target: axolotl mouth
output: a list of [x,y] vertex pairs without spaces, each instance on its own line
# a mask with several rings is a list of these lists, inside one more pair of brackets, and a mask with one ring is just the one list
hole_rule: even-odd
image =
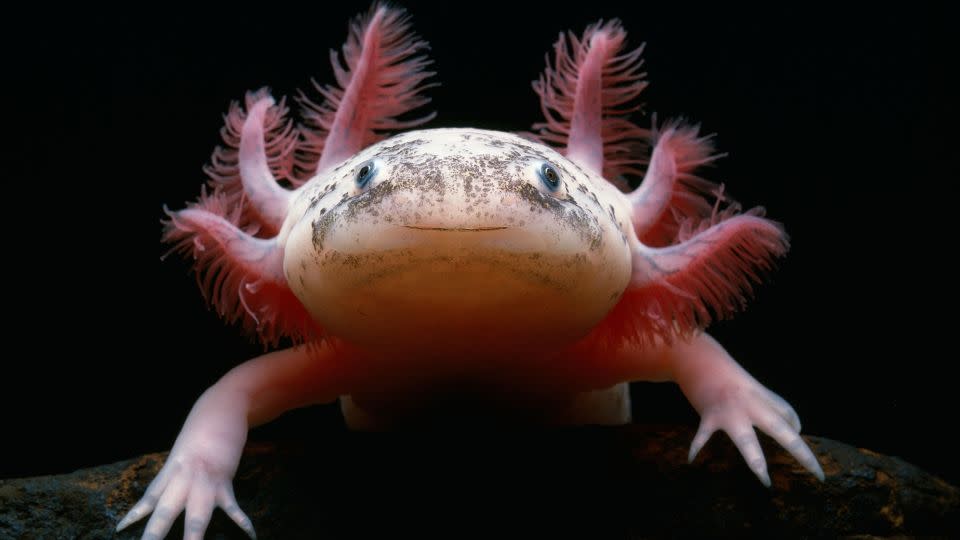
[[505,226],[481,227],[429,227],[423,226],[403,225],[404,228],[419,230],[454,232],[479,232],[501,230],[509,229]]
[[[616,303],[630,279],[631,259],[626,240],[608,208],[590,193],[594,181],[551,150],[511,136],[467,129],[441,129],[381,141],[318,179],[314,186],[306,188],[293,211],[284,252],[285,276],[294,294],[321,327],[340,338],[387,351],[402,349],[439,351],[455,356],[478,350],[477,336],[486,336],[483,346],[488,354],[495,343],[506,348],[552,346],[577,340],[599,322]],[[545,167],[559,180],[555,186],[545,184],[541,174]]]
[[393,354],[403,350],[428,350],[458,358],[481,353],[491,354],[500,347],[515,350],[572,342],[593,326],[614,305],[623,287],[608,270],[591,258],[589,252],[550,250],[549,238],[520,227],[494,226],[460,226],[400,225],[380,228],[377,235],[333,237],[322,253],[310,252],[305,265],[293,264],[291,286],[319,324],[344,339]]

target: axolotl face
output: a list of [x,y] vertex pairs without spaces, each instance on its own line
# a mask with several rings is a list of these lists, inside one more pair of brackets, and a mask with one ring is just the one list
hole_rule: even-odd
[[406,347],[463,354],[476,350],[540,348],[569,344],[588,333],[618,301],[629,280],[631,268],[628,204],[606,180],[586,171],[549,148],[510,134],[472,129],[433,129],[406,133],[375,144],[313,180],[301,190],[280,233],[285,240],[284,271],[294,293],[324,330],[349,342],[389,350]]

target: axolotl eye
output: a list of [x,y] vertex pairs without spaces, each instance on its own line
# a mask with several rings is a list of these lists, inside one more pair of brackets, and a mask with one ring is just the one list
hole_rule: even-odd
[[367,186],[372,179],[376,176],[378,169],[377,164],[375,160],[368,160],[360,165],[358,169],[357,168],[356,181],[357,187],[362,189]]
[[556,169],[550,163],[543,163],[538,169],[538,174],[541,180],[550,191],[554,191],[558,189],[560,184],[560,176]]

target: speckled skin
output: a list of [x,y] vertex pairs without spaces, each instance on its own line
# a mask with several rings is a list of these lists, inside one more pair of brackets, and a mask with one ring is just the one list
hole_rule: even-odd
[[[320,122],[329,131],[305,140],[308,155],[322,153],[313,175],[287,190],[273,176],[285,170],[293,131],[283,127],[282,108],[263,92],[248,96],[247,115],[237,112],[227,120],[237,154],[220,158],[212,193],[171,216],[166,239],[188,249],[205,269],[205,292],[223,316],[243,321],[264,338],[299,337],[306,343],[269,353],[234,368],[197,399],[164,466],[143,497],[118,524],[119,530],[152,512],[142,537],[161,539],[182,510],[186,512],[185,538],[201,538],[216,505],[253,537],[253,524],[236,503],[231,486],[249,430],[292,409],[340,399],[349,426],[368,429],[402,427],[436,415],[456,421],[478,411],[503,423],[616,424],[630,421],[629,381],[676,381],[702,418],[691,447],[690,460],[717,429],[728,433],[761,482],[771,485],[754,426],[768,433],[821,480],[824,472],[800,436],[800,420],[789,404],[755,380],[703,331],[712,309],[723,315],[742,304],[751,277],[787,248],[784,230],[755,211],[715,210],[690,186],[690,169],[710,160],[708,146],[695,130],[671,125],[658,135],[642,185],[631,193],[621,192],[602,172],[618,162],[616,134],[650,135],[621,119],[603,128],[601,97],[617,100],[618,89],[603,89],[601,74],[627,70],[620,78],[643,88],[630,71],[639,54],[617,56],[623,33],[615,24],[588,29],[576,59],[561,68],[582,79],[567,102],[540,89],[544,101],[571,107],[566,151],[513,134],[465,128],[415,130],[377,141],[371,126],[398,126],[390,118],[422,103],[409,88],[422,79],[423,60],[413,58],[391,67],[373,53],[396,59],[399,53],[377,49],[386,41],[408,56],[417,46],[394,11],[378,6],[363,25],[356,23],[349,53],[355,73],[336,72],[343,89],[329,89]],[[393,85],[358,83],[350,77],[375,77],[377,68],[397,79]],[[670,243],[658,247],[640,240],[659,230]],[[389,95],[367,95],[369,87]]]
[[[284,266],[290,287],[318,322],[335,336],[371,348],[443,356],[451,359],[489,355],[475,335],[497,336],[496,349],[541,349],[549,343],[581,337],[611,310],[630,278],[629,228],[610,207],[620,207],[619,216],[628,216],[624,198],[601,179],[588,173],[549,148],[509,134],[470,129],[434,129],[402,134],[369,148],[303,187],[292,203],[290,214],[279,235],[286,243]],[[545,188],[537,173],[545,163],[555,164],[562,180],[554,192]],[[374,160],[377,175],[361,190],[354,180],[360,166]]]

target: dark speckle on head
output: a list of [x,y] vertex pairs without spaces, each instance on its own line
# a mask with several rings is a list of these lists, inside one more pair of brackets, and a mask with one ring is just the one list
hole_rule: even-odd
[[[496,336],[493,350],[521,344],[524,351],[558,347],[558,339],[579,340],[607,315],[617,294],[628,285],[632,271],[631,245],[615,241],[618,234],[630,233],[631,206],[596,173],[580,171],[569,159],[550,147],[506,133],[463,128],[411,131],[370,145],[344,161],[339,171],[322,171],[297,191],[277,238],[284,242],[283,262],[293,293],[323,329],[338,338],[391,355],[429,345],[437,359],[500,354],[497,350],[475,352],[477,335]],[[365,183],[356,182],[364,164],[374,163],[378,172]],[[451,365],[451,373],[461,373],[463,365]]]
[[535,208],[539,207],[552,213],[561,221],[578,232],[583,239],[589,243],[590,249],[598,249],[602,244],[602,232],[594,215],[579,207],[572,198],[562,200],[545,194],[527,182],[509,182],[506,189],[515,193],[523,200],[529,203]]
[[309,209],[314,209],[325,197],[337,189],[337,182],[331,182],[327,184],[314,195],[310,198],[310,202]]
[[414,139],[387,145],[382,147],[377,153],[377,156],[386,159],[397,157],[407,157],[416,153],[417,149],[427,142],[425,139]]
[[312,237],[312,241],[315,248],[319,253],[323,248],[323,242],[326,235],[335,221],[335,215],[333,212],[327,213],[312,222],[312,228],[313,232]]
[[[478,131],[460,134],[450,142],[439,142],[435,138],[422,136],[402,137],[389,141],[348,162],[335,180],[349,177],[357,164],[375,158],[385,164],[385,175],[371,183],[369,188],[359,193],[338,188],[333,178],[310,197],[309,209],[312,213],[312,238],[315,249],[321,252],[332,227],[347,226],[350,222],[397,223],[397,207],[385,212],[386,199],[398,193],[404,193],[397,203],[418,211],[409,215],[415,221],[448,219],[447,197],[454,196],[466,206],[456,211],[479,221],[490,215],[489,206],[500,200],[500,196],[511,193],[531,212],[545,212],[555,217],[557,225],[576,232],[593,251],[603,245],[605,214],[616,224],[619,220],[615,209],[602,202],[584,170],[535,142]],[[559,189],[549,193],[537,182],[530,179],[531,171],[547,163],[557,171],[562,182]],[[341,194],[336,204],[323,200],[335,191]],[[516,216],[504,215],[502,221],[518,226]],[[436,153],[423,150],[434,145],[441,145]],[[458,144],[466,144],[467,152],[457,151]]]
[[372,188],[346,201],[347,207],[344,216],[349,219],[355,218],[361,213],[367,210],[376,210],[379,204],[381,204],[385,198],[389,196],[397,190],[397,186],[395,182],[391,180],[387,180],[376,185]]
[[551,196],[545,194],[529,183],[512,181],[503,183],[507,186],[506,191],[512,191],[518,195],[521,199],[530,203],[534,206],[538,207],[558,213],[562,213],[565,207],[561,201]]

